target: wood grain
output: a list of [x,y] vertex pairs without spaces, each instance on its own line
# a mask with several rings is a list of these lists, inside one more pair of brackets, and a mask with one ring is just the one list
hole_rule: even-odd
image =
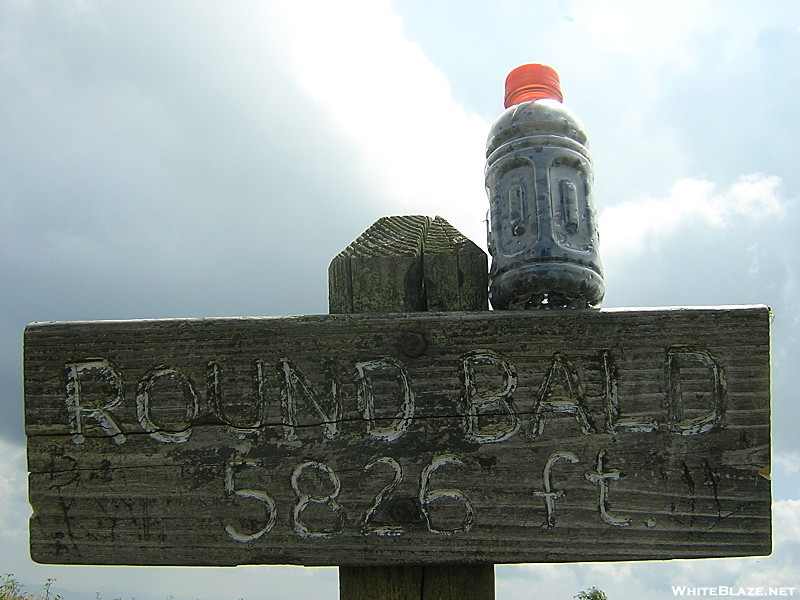
[[[329,301],[331,312],[346,313],[361,312],[364,307],[353,304],[354,288],[369,299],[369,305],[397,311],[455,311],[488,310],[488,258],[485,253],[442,218],[407,216],[381,218],[331,262],[329,279],[330,291]],[[340,600],[494,600],[494,564],[455,563],[441,566],[431,564],[423,565],[339,566]],[[417,357],[428,348],[424,335],[418,332],[406,332],[401,338],[401,351],[410,357]],[[360,282],[372,279],[371,272],[376,267],[394,275],[383,274],[382,279],[397,279],[399,273],[406,289],[400,295],[395,288],[377,285],[361,286]],[[384,257],[387,247],[399,250],[397,259],[374,264],[375,256]],[[402,277],[407,270],[417,274],[421,268],[422,276]],[[372,258],[357,263],[353,259],[355,255]],[[410,268],[407,257],[410,253],[414,258]]]
[[[769,481],[759,474],[769,465],[769,308],[755,307],[544,312],[462,312],[260,318],[33,324],[26,329],[24,345],[25,402],[30,482],[32,556],[38,561],[77,564],[235,565],[246,564],[362,565],[632,560],[769,554],[771,547]],[[399,340],[409,332],[423,336],[425,352],[413,358],[404,354]],[[271,519],[270,501],[275,507],[271,530],[251,540]],[[550,490],[544,482],[548,463]]]

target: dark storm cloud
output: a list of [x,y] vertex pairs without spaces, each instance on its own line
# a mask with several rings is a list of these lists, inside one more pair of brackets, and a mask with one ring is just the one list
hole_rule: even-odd
[[2,192],[0,322],[3,349],[0,435],[22,442],[19,365],[22,328],[31,321],[327,312],[327,263],[371,223],[369,185],[354,171],[347,143],[336,137],[322,112],[295,87],[279,45],[280,35],[251,4],[237,13],[210,2],[191,5],[152,3],[143,11],[136,4],[18,4],[5,5],[3,20],[3,89],[14,91],[3,99],[0,186]]

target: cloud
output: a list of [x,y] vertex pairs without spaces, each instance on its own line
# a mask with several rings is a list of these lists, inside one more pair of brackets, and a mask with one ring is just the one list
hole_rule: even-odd
[[[11,315],[28,314],[25,320],[231,314],[279,314],[325,311],[327,262],[381,214],[383,195],[390,196],[358,161],[367,152],[345,137],[325,107],[316,104],[299,85],[287,60],[284,38],[270,5],[244,4],[234,10],[210,2],[188,12],[180,3],[161,3],[141,11],[137,4],[61,4],[42,11],[41,5],[21,3],[5,23],[10,41],[4,54],[5,84],[16,93],[4,103],[2,185],[0,265],[12,280],[0,293]],[[52,303],[52,288],[59,288],[59,303]],[[22,305],[17,299],[23,293],[33,300]]]
[[[773,456],[773,461],[784,470],[789,476],[800,476],[800,452],[790,452],[788,453],[780,454]],[[800,539],[800,535],[798,535],[798,539]]]
[[585,23],[590,41],[594,46],[615,54],[626,55],[652,68],[670,64],[694,64],[698,58],[688,43],[700,33],[710,27],[711,11],[705,2],[694,0],[680,0],[676,2],[647,4],[630,0],[611,0],[602,3],[590,2],[577,2],[570,12],[573,18]]
[[[358,148],[359,169],[369,174],[375,191],[374,204],[380,210],[445,216],[457,229],[481,245],[485,237],[483,218],[488,207],[483,179],[485,141],[490,124],[455,101],[447,77],[429,59],[419,45],[408,40],[404,32],[404,24],[387,0],[375,1],[331,2],[281,4],[281,13],[293,69],[303,89],[336,124],[342,135],[352,141]],[[315,19],[307,19],[308,10],[314,10]]]
[[800,544],[800,499],[788,499],[775,502],[773,506],[775,522],[775,532],[776,538],[779,544],[792,544],[796,545]]
[[603,210],[600,215],[599,224],[603,257],[611,262],[624,262],[634,260],[645,253],[658,251],[663,241],[687,230],[698,231],[703,228],[725,229],[738,220],[759,221],[769,218],[779,219],[787,211],[787,203],[779,197],[778,190],[781,180],[778,176],[755,173],[740,176],[727,190],[719,192],[716,185],[710,181],[699,179],[684,179],[676,181],[665,198],[647,198],[643,200],[629,200]]
[[25,454],[23,449],[0,438],[0,491],[0,531],[4,537],[17,542],[24,541],[28,515],[25,510],[27,506]]
[[[714,4],[684,1],[652,7],[640,2],[503,2],[479,9],[459,3],[419,3],[417,19],[431,34],[418,44],[409,36],[411,2],[191,3],[79,2],[49,4],[11,0],[0,7],[2,87],[15,92],[3,100],[0,175],[0,329],[3,435],[21,439],[19,351],[21,328],[30,320],[325,312],[326,263],[382,214],[441,214],[480,245],[484,240],[483,147],[491,118],[500,112],[504,73],[522,62],[542,60],[561,70],[567,102],[586,122],[595,160],[603,260],[617,305],[765,301],[776,307],[774,344],[775,444],[795,448],[796,385],[791,376],[798,336],[795,216],[789,199],[795,194],[793,90],[798,66],[784,58],[797,48],[797,4],[781,2]],[[289,598],[336,597],[334,570],[251,567],[232,569],[143,569],[35,566],[28,562],[24,534],[28,512],[23,449],[0,439],[0,518],[0,551],[5,567],[37,583],[54,576],[84,599],[97,589],[105,597],[174,595]],[[534,588],[564,599],[595,584],[616,600],[672,598],[669,583],[725,584],[757,580],[792,585],[800,568],[797,499],[775,502],[776,553],[770,558],[610,565],[534,565],[498,567],[498,597],[527,599]],[[788,478],[796,473],[797,452],[774,456]],[[460,96],[450,85],[460,77]]]

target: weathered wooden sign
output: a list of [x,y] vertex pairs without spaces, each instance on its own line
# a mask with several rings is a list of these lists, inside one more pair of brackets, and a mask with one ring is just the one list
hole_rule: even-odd
[[32,324],[24,339],[25,402],[31,503],[31,554],[39,562],[81,564],[181,565],[289,564],[352,565],[595,561],[759,555],[771,552],[769,457],[770,429],[769,308],[757,307],[530,312],[469,312]]

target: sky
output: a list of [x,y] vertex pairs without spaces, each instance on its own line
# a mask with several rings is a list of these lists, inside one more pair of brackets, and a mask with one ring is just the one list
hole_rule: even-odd
[[331,259],[382,215],[438,214],[485,248],[484,147],[490,125],[502,111],[504,76],[520,63],[541,62],[559,71],[566,105],[579,115],[590,138],[608,307],[768,304],[772,309],[772,375],[774,552],[771,557],[668,562],[496,566],[498,599],[513,600],[540,596],[568,599],[594,585],[614,600],[674,598],[671,586],[783,586],[800,596],[800,406],[792,373],[800,345],[800,321],[794,304],[800,293],[797,135],[800,130],[800,4],[791,0],[670,0],[565,0],[470,2],[459,0],[182,1],[4,0],[0,5],[0,508],[0,573],[12,573],[33,592],[51,577],[64,599],[134,597],[140,600],[337,598],[337,574],[334,568],[270,567],[204,568],[68,567],[33,564],[27,554],[27,500],[22,399],[21,342],[24,325],[35,321],[314,314],[327,313],[327,267]]

